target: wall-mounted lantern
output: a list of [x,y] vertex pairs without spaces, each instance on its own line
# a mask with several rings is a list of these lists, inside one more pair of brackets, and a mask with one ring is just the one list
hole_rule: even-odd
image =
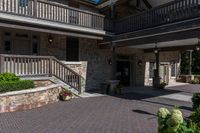
[[138,65],[141,66],[142,66],[143,61],[141,60],[143,59],[139,59],[138,61]]
[[53,42],[53,38],[51,34],[48,36],[48,40],[49,44],[52,44]]
[[200,51],[200,39],[198,39],[198,42],[196,46],[196,51]]
[[158,51],[157,43],[154,49],[154,53],[157,54],[158,54],[159,50]]

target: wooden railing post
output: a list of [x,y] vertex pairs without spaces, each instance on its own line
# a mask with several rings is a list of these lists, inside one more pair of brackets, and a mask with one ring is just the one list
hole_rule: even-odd
[[78,84],[78,91],[80,95],[82,92],[82,84],[81,79],[82,81],[81,76],[79,76],[78,81],[79,79]]
[[52,75],[52,65],[53,65],[52,61],[52,57],[50,57],[49,60],[49,77],[52,77],[53,73]]
[[4,56],[0,55],[0,73],[4,73]]
[[38,4],[37,0],[34,0],[33,9],[33,17],[37,18],[37,11],[38,13],[37,8],[37,2]]

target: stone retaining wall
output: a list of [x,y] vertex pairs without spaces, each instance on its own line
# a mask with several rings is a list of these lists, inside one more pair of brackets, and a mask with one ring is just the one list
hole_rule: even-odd
[[55,102],[59,100],[58,96],[62,89],[63,88],[59,85],[51,85],[47,87],[43,87],[32,89],[19,91],[11,92],[0,94],[0,113],[7,112],[19,111],[31,109],[39,107]]

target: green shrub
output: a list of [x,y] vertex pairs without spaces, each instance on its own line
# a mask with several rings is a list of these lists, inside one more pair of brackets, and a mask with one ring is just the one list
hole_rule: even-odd
[[159,126],[158,129],[158,133],[175,133],[179,131],[181,127],[182,123],[183,125],[184,123],[183,117],[181,111],[177,109],[172,109],[174,110],[170,113],[166,108],[160,108],[157,114],[158,114],[158,122]]
[[14,74],[10,73],[2,73],[4,74],[0,74],[0,82],[7,82],[14,81],[18,81],[21,79]]
[[200,105],[200,93],[195,93],[192,98],[193,106],[193,110],[196,110]]
[[199,84],[200,83],[199,79],[193,79],[195,80],[191,80],[191,84]]
[[158,133],[200,133],[200,129],[198,123],[197,125],[197,121],[199,121],[199,115],[200,109],[197,116],[197,112],[193,114],[194,116],[194,121],[188,121],[184,120],[183,115],[182,117],[182,112],[178,109],[176,108],[171,111],[173,112],[169,112],[169,110],[165,108],[160,108],[157,114],[158,114]]
[[20,80],[18,81],[3,82],[0,82],[0,93],[2,93],[12,91],[17,91],[27,89],[34,88],[34,82],[30,80]]
[[200,105],[193,113],[192,111],[191,120],[192,118],[192,122],[196,123],[200,128]]

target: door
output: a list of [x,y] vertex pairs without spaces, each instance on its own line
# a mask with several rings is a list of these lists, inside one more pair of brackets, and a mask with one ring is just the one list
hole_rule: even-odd
[[66,48],[66,61],[79,61],[79,38],[68,37],[67,39]]
[[161,64],[160,67],[160,72],[161,82],[164,82],[168,84],[169,82],[169,65],[163,64]]
[[124,86],[130,86],[130,62],[128,61],[117,61],[117,79],[120,80],[121,84]]

